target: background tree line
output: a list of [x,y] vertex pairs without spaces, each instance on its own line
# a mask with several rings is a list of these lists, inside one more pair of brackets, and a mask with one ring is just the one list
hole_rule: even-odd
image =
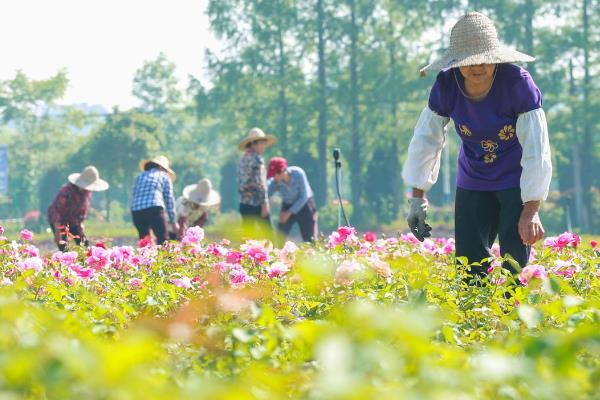
[[[93,162],[112,186],[106,195],[96,199],[96,206],[116,218],[126,215],[129,192],[140,159],[160,151],[170,157],[179,176],[177,190],[207,175],[221,188],[224,212],[237,207],[235,172],[239,154],[235,145],[250,127],[257,126],[279,137],[279,142],[266,156],[283,155],[306,170],[323,215],[334,215],[331,150],[340,146],[343,156],[345,196],[352,202],[352,224],[371,228],[396,221],[400,216],[406,189],[401,185],[400,170],[416,120],[426,101],[435,73],[419,79],[417,71],[448,45],[450,27],[466,10],[480,10],[496,22],[502,41],[537,57],[537,61],[527,66],[543,93],[549,123],[555,170],[551,196],[545,208],[545,222],[551,230],[564,230],[568,225],[597,234],[599,213],[598,134],[600,124],[598,75],[600,67],[600,2],[596,0],[468,0],[421,1],[417,0],[210,0],[207,10],[213,33],[221,39],[222,48],[206,52],[207,85],[190,76],[187,90],[179,91],[174,66],[163,54],[141,66],[133,79],[133,93],[140,101],[139,108],[102,113],[55,105],[67,88],[68,78],[63,70],[47,80],[33,81],[21,72],[12,80],[0,82],[1,141],[10,147],[10,195],[0,207],[2,217],[18,216],[30,209],[44,209],[68,173]],[[450,135],[440,180],[429,195],[432,203],[450,210],[458,145],[456,135]]]

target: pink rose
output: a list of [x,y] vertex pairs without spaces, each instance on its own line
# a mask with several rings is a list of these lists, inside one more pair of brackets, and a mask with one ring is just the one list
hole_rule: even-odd
[[253,247],[253,248],[248,249],[246,253],[255,261],[260,263],[264,262],[268,260],[268,256],[264,249],[260,248]]
[[285,264],[280,262],[274,262],[267,270],[269,278],[281,277],[282,276],[289,271],[289,267]]
[[240,286],[244,284],[250,280],[244,268],[239,265],[232,267],[229,273],[229,278],[231,283],[235,286]]
[[529,265],[522,269],[521,273],[519,275],[519,281],[524,285],[528,285],[529,282],[534,279],[543,279],[547,278],[547,273],[545,269],[542,265],[534,264],[533,265]]
[[377,236],[375,232],[369,231],[367,232],[365,232],[363,236],[364,240],[371,243],[375,242],[377,240]]
[[131,290],[133,290],[140,289],[142,286],[142,280],[139,278],[132,278],[130,279],[129,280],[129,286]]
[[193,287],[193,286],[189,277],[183,277],[181,278],[173,279],[172,278],[171,283],[178,287],[186,289],[189,289]]
[[22,240],[29,241],[33,239],[33,233],[30,231],[26,229],[22,229],[20,233],[20,237]]
[[27,270],[32,269],[37,272],[41,271],[43,267],[44,263],[42,259],[38,257],[31,257],[19,262],[17,262],[17,266],[22,270]]
[[233,264],[237,264],[238,263],[242,260],[243,256],[244,255],[240,252],[236,251],[229,251],[226,256],[226,259],[227,263]]
[[75,252],[57,252],[52,255],[52,261],[58,262],[60,264],[64,266],[67,266],[72,264],[76,262],[79,255]]
[[197,226],[195,226],[187,229],[181,242],[185,245],[192,245],[200,243],[204,238],[204,231],[201,227]]

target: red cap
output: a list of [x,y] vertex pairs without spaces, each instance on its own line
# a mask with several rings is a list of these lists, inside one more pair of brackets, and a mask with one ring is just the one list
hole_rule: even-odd
[[285,158],[281,157],[273,157],[269,162],[268,168],[267,171],[267,178],[271,178],[275,176],[277,174],[283,171],[287,168],[287,161]]

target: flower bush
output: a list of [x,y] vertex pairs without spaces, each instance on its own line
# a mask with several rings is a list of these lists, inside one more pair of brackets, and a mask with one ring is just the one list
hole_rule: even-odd
[[455,259],[453,239],[428,239],[421,243],[409,234],[391,238],[370,232],[359,234],[353,227],[342,227],[320,242],[299,246],[289,241],[279,249],[267,240],[248,240],[236,246],[226,240],[209,243],[200,227],[189,229],[181,242],[157,246],[142,240],[138,248],[97,243],[88,249],[42,255],[26,233],[17,240],[0,238],[0,398],[125,398],[163,399],[216,398],[249,399],[305,398],[326,399],[407,398],[445,399],[450,398],[538,399],[597,398],[596,382],[600,374],[600,283],[599,254],[595,243],[585,244],[572,232],[544,241],[529,265],[514,276],[501,267],[503,259],[493,255],[488,276],[468,286],[468,266]]

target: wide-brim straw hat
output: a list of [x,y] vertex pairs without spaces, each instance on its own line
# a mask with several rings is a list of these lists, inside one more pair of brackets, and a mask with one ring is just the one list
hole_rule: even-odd
[[261,140],[265,140],[267,143],[267,148],[278,142],[275,136],[266,134],[259,128],[252,128],[248,133],[246,137],[239,143],[238,148],[242,151],[246,150],[247,144],[256,141]]
[[196,184],[186,186],[183,190],[183,198],[187,200],[191,201],[201,206],[208,207],[219,205],[221,201],[221,197],[219,193],[213,190],[211,181],[205,177]]
[[141,170],[144,171],[145,165],[149,162],[155,163],[156,164],[163,168],[168,174],[171,177],[172,181],[176,181],[176,175],[174,171],[170,168],[170,163],[167,157],[163,155],[159,155],[151,159],[142,160],[139,165]]
[[530,62],[536,60],[532,56],[519,52],[508,47],[499,41],[497,31],[492,21],[484,15],[477,12],[469,12],[458,20],[451,31],[449,47],[445,54],[420,70],[421,74],[433,70],[437,71],[448,68],[462,67],[474,65],[525,62]]
[[77,186],[83,189],[90,191],[103,191],[109,189],[109,185],[105,180],[100,179],[98,170],[93,166],[86,166],[81,173],[73,173],[68,176],[68,181]]

